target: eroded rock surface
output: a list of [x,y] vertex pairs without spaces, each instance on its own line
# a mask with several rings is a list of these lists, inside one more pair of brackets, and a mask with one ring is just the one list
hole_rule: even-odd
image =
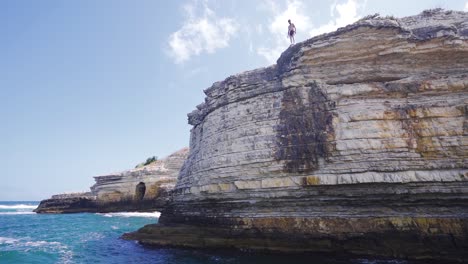
[[175,186],[180,169],[188,154],[188,148],[185,148],[170,155],[164,159],[154,162],[146,166],[118,173],[94,177],[96,182],[91,188],[92,192],[97,196],[96,200],[100,207],[109,209],[116,208],[131,210],[150,210],[161,209],[167,202],[169,197],[168,194]]
[[200,247],[229,247],[285,251],[337,252],[426,259],[464,260],[468,258],[468,106],[468,12],[430,10],[415,16],[398,19],[373,17],[295,45],[284,52],[274,66],[233,75],[205,90],[206,98],[188,117],[192,126],[189,156],[181,170],[172,201],[162,214],[158,225],[150,225],[126,236],[146,244]]

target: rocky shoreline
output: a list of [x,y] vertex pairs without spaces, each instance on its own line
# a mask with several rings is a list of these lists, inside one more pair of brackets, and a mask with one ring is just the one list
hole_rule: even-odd
[[[463,262],[468,259],[466,238],[449,234],[454,232],[452,226],[461,226],[456,232],[465,232],[468,227],[467,221],[462,221],[458,218],[424,218],[401,217],[390,218],[386,217],[356,218],[294,218],[273,218],[249,220],[256,226],[248,228],[244,227],[240,228],[224,227],[216,224],[200,226],[188,225],[157,224],[144,226],[138,233],[128,233],[123,236],[124,239],[136,240],[145,245],[161,247],[180,247],[214,249],[227,248],[260,252],[285,253],[312,253],[345,255],[420,260],[434,260],[456,262]],[[312,232],[305,235],[304,229],[329,228],[333,233]],[[303,230],[295,232],[286,226],[302,227],[297,225],[298,221],[303,223]]]
[[[466,199],[468,186],[461,182],[454,183],[427,182],[419,183],[392,184],[388,183],[330,186],[316,186],[309,188],[301,194],[301,198],[284,196],[261,201],[257,200],[241,201],[225,200],[223,206],[197,202],[187,202],[183,205],[165,207],[158,224],[148,225],[135,232],[126,234],[122,238],[136,240],[143,244],[153,246],[169,246],[199,248],[231,248],[245,250],[296,253],[329,253],[425,260],[462,261],[468,259],[468,213]],[[183,213],[188,209],[199,214],[191,216]],[[215,210],[217,217],[205,217],[202,215],[212,215]]]
[[91,188],[91,192],[54,195],[51,198],[41,201],[38,207],[33,211],[37,213],[66,213],[97,212],[101,213],[131,211],[144,212],[161,210],[167,204],[170,192],[175,186],[179,171],[188,153],[188,149],[184,148],[176,152],[161,160],[156,161],[148,165],[122,172],[99,176],[94,177],[96,182]]
[[84,192],[82,193],[76,193],[64,194],[52,195],[52,197],[48,199],[42,200],[39,205],[33,212],[40,213],[68,213],[91,212],[97,212],[96,197],[90,192]]
[[204,248],[226,247],[252,250],[290,252],[326,252],[430,260],[462,262],[468,260],[468,107],[468,13],[436,9],[425,11],[418,15],[399,19],[370,16],[335,32],[318,36],[293,46],[284,52],[274,66],[234,75],[205,90],[206,98],[189,116],[191,131],[190,150],[168,204],[163,209],[159,222],[123,236],[147,245]]

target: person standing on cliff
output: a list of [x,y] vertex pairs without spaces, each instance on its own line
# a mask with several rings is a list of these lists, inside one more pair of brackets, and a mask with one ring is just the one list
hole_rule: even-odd
[[291,45],[295,44],[295,39],[294,37],[296,33],[296,28],[294,24],[294,22],[293,24],[289,18],[288,23],[289,23],[288,30],[288,36],[290,39]]

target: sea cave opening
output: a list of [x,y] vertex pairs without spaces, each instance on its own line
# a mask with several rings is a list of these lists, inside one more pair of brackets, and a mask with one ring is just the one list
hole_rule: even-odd
[[140,201],[143,200],[146,190],[146,186],[144,182],[140,182],[136,185],[135,194],[135,199],[136,201]]

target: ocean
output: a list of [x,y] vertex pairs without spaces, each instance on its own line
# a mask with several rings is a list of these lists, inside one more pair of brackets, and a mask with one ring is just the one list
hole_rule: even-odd
[[352,263],[393,263],[411,263],[403,260],[392,260],[338,257],[317,255],[295,255],[265,254],[237,251],[215,251],[184,249],[154,248],[145,247],[133,241],[127,241],[119,238],[123,233],[136,230],[146,224],[157,222],[159,213],[136,213],[132,212],[99,214],[95,213],[63,214],[56,215],[44,214],[36,214],[31,211],[37,207],[38,202],[30,201],[20,202],[0,202],[0,263],[122,263],[197,264],[213,263],[222,264],[247,263],[257,264],[292,263],[347,264]]

